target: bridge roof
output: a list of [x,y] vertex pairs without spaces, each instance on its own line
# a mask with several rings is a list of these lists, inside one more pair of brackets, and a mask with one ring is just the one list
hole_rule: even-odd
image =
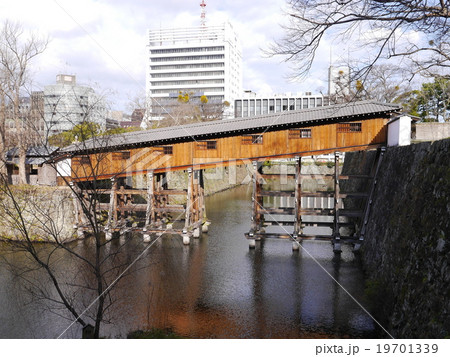
[[91,139],[81,143],[75,143],[61,150],[60,153],[78,153],[109,150],[118,150],[135,147],[167,145],[172,143],[210,139],[228,136],[258,133],[297,127],[304,127],[344,121],[351,121],[368,119],[376,117],[389,117],[393,113],[401,112],[401,107],[393,104],[379,103],[371,101],[362,101],[335,105],[278,113],[247,118],[203,122],[179,126],[120,134],[102,138]]

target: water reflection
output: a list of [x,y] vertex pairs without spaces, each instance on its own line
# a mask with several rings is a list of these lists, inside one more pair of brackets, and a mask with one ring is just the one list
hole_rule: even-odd
[[[135,265],[132,273],[122,280],[114,291],[115,302],[110,313],[112,323],[104,326],[102,334],[111,337],[124,337],[128,331],[150,327],[171,328],[183,335],[200,338],[287,338],[336,336],[371,337],[374,333],[374,324],[364,312],[327,273],[346,288],[359,301],[363,302],[363,275],[349,247],[344,247],[340,259],[335,259],[330,243],[306,241],[299,252],[292,252],[290,241],[262,241],[255,250],[249,250],[244,234],[250,227],[251,193],[247,185],[207,198],[207,216],[212,222],[209,233],[188,246],[182,244],[181,238],[162,236]],[[25,304],[26,296],[18,281],[2,267],[0,277],[1,337],[56,337],[68,325],[67,321],[49,312],[36,314],[36,303]],[[123,253],[131,261],[146,248],[139,236],[121,237],[125,244]],[[79,327],[71,328],[65,337],[79,337]],[[80,249],[88,249],[85,243],[79,242]],[[114,244],[121,244],[118,239]]]

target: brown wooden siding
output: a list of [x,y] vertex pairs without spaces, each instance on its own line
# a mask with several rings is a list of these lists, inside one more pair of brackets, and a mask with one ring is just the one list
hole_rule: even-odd
[[86,155],[75,157],[72,161],[74,179],[86,179],[93,175],[102,178],[108,178],[114,175],[136,174],[152,170],[166,171],[183,169],[195,165],[206,167],[217,164],[230,165],[236,160],[238,164],[249,160],[263,160],[273,158],[314,155],[327,152],[361,150],[368,146],[385,144],[387,139],[386,134],[386,126],[388,119],[371,119],[353,123],[361,123],[361,131],[356,131],[357,125],[353,125],[351,130],[337,123],[296,129],[300,135],[300,129],[310,129],[310,137],[295,137],[292,129],[288,129],[270,132],[258,133],[262,138],[262,143],[252,143],[247,135],[242,135],[210,140],[216,142],[214,150],[213,144],[208,145],[206,141],[179,143],[165,146],[149,147],[104,153],[90,155],[90,164]]

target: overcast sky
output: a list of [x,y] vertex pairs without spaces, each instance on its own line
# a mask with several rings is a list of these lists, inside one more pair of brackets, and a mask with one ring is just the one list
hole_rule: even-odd
[[[6,19],[20,22],[25,29],[36,31],[49,38],[50,42],[46,50],[33,65],[33,74],[36,89],[45,85],[54,83],[57,73],[76,74],[78,83],[95,85],[104,90],[111,91],[112,108],[128,111],[127,102],[145,89],[146,43],[146,29],[192,26],[200,26],[200,0],[51,0],[1,0],[0,5],[0,19],[2,23]],[[265,0],[251,1],[229,0],[206,0],[206,15],[207,25],[219,24],[229,19],[241,41],[243,52],[243,79],[244,89],[248,89],[260,94],[310,91],[314,93],[326,92],[327,84],[327,69],[330,61],[329,50],[326,42],[319,52],[318,60],[310,76],[301,82],[293,82],[288,78],[292,74],[289,64],[281,57],[267,58],[262,50],[275,40],[282,37],[283,31],[280,25],[287,20],[283,12],[286,0]]]

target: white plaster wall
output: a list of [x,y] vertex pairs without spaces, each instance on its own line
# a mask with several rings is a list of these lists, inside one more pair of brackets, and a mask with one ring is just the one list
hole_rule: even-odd
[[403,116],[388,124],[388,146],[400,146],[409,145],[411,142],[411,118],[407,116]]

